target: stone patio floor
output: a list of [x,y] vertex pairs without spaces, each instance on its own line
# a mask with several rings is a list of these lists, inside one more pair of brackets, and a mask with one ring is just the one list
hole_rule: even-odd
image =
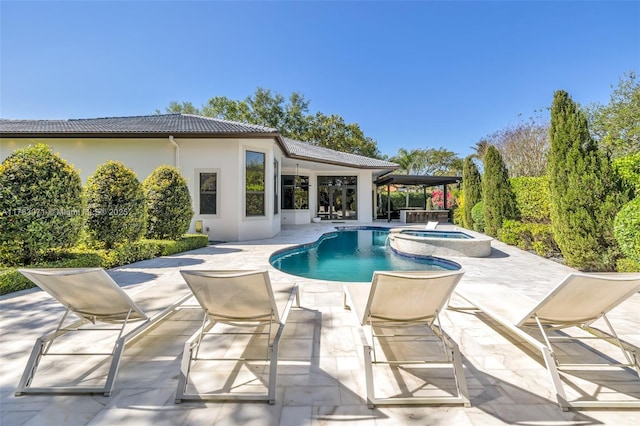
[[[200,325],[202,314],[192,299],[126,349],[112,395],[27,395],[15,397],[14,392],[36,337],[52,331],[63,311],[62,306],[42,291],[35,289],[5,296],[0,299],[0,425],[254,425],[495,425],[508,424],[531,425],[580,425],[607,424],[619,426],[640,424],[640,410],[598,409],[564,412],[557,405],[548,375],[538,354],[523,346],[485,317],[473,313],[448,310],[442,317],[444,330],[460,345],[472,407],[422,406],[404,406],[367,408],[363,360],[358,325],[353,313],[343,309],[342,284],[301,278],[280,272],[269,265],[269,256],[276,250],[297,244],[315,241],[322,233],[333,230],[337,224],[322,223],[285,227],[274,239],[235,243],[217,244],[191,252],[139,262],[111,270],[110,275],[136,299],[162,290],[162,284],[182,282],[179,269],[268,269],[273,282],[296,282],[300,286],[301,308],[291,310],[280,349],[276,405],[259,402],[192,402],[174,403],[177,380],[184,343]],[[501,284],[538,300],[573,269],[493,240],[491,258],[447,257],[463,266],[465,273],[459,285]],[[624,372],[622,379],[592,383],[576,381],[568,390],[570,397],[608,399],[612,390],[622,391],[626,398],[640,399],[640,382],[632,373]],[[623,340],[640,348],[640,294],[636,294],[613,311],[609,317]],[[422,384],[406,370],[376,376],[378,390],[384,395],[420,389]],[[223,380],[233,375],[238,387],[260,387],[263,374],[257,370],[233,373],[219,366],[211,378]],[[63,361],[38,370],[47,377],[72,377]],[[570,349],[574,356],[592,357],[593,353],[582,347]],[[620,361],[621,355],[607,346],[602,351]],[[82,379],[88,381],[101,373],[89,372]],[[375,222],[374,226],[388,226],[386,222]],[[437,376],[436,382],[447,379]],[[452,304],[461,301],[453,297]]]

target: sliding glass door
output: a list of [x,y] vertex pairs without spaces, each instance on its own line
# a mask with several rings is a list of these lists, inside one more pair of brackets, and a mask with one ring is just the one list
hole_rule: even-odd
[[318,210],[317,215],[323,219],[328,220],[357,220],[357,176],[318,176]]

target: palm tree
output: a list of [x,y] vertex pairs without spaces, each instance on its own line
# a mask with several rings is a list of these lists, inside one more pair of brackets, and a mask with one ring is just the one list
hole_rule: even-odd
[[[391,157],[390,161],[400,165],[400,171],[405,173],[406,175],[410,175],[412,172],[420,170],[424,161],[424,151],[418,149],[414,149],[408,152],[405,148],[400,148],[396,156]],[[406,195],[406,207],[408,207],[409,201],[409,193],[407,190]]]
[[475,145],[476,146],[470,147],[475,150],[475,153],[471,155],[473,158],[477,158],[482,162],[486,154],[487,150],[490,145],[488,141],[484,139],[479,140]]

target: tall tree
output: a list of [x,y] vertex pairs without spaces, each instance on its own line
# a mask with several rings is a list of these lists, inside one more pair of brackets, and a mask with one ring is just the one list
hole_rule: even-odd
[[485,224],[485,232],[491,236],[497,236],[497,232],[502,226],[504,220],[517,218],[517,208],[515,196],[511,187],[509,180],[508,171],[504,163],[498,150],[494,146],[489,146],[484,157],[484,175],[482,179],[482,191],[483,209]]
[[598,142],[601,147],[606,149],[615,157],[627,155],[636,152],[640,152],[640,82],[634,72],[624,74],[618,83],[617,87],[612,90],[609,103],[605,105],[591,105],[586,111],[588,115],[589,127],[592,135]]
[[471,214],[471,210],[476,204],[482,200],[482,185],[481,176],[475,163],[473,160],[472,156],[465,157],[462,175],[462,187],[464,199],[463,216],[463,226],[468,229],[474,229],[473,224],[473,220]]
[[309,114],[309,102],[301,93],[293,92],[287,99],[282,95],[263,88],[258,87],[253,95],[249,96],[243,100],[235,100],[222,96],[213,97],[200,109],[196,108],[189,102],[172,102],[165,108],[165,112],[170,113],[183,112],[265,126],[278,129],[283,136],[340,151],[376,158],[381,157],[376,141],[365,135],[358,123],[346,123],[344,118],[336,114],[326,115],[320,112]]
[[598,150],[597,144],[590,136],[585,115],[580,111],[566,91],[555,91],[551,114],[550,136],[551,144],[548,167],[549,190],[551,199],[550,212],[554,237],[568,265],[583,270],[613,270],[619,253],[613,232],[613,219],[629,196],[623,192],[620,180],[614,172],[608,157]]
[[309,143],[343,152],[356,154],[374,158],[378,158],[380,154],[377,147],[377,143],[372,139],[365,136],[357,123],[351,123],[347,124],[341,116],[333,114],[329,116],[319,112],[310,118],[307,130],[300,139]]
[[472,155],[472,157],[477,159],[481,161],[483,161],[486,154],[487,149],[490,144],[489,143],[486,139],[481,139],[480,141],[476,142],[476,144],[472,147],[471,148],[475,151]]
[[457,176],[461,174],[463,167],[463,160],[454,152],[441,147],[437,149],[433,148],[429,148],[423,151],[422,169],[420,170],[420,174],[445,176],[446,175],[452,175]]
[[[396,156],[390,158],[391,161],[399,165],[401,167],[398,171],[407,175],[414,174],[419,174],[419,171],[422,170],[424,162],[424,152],[419,149],[413,149],[409,152],[404,148],[400,148],[398,151]],[[408,208],[410,195],[408,189],[405,194],[405,204]]]
[[549,147],[549,124],[534,118],[530,118],[529,122],[521,122],[516,125],[507,127],[495,132],[483,140],[496,147],[499,151],[511,177],[530,176],[543,176],[546,172],[547,158],[547,154]]

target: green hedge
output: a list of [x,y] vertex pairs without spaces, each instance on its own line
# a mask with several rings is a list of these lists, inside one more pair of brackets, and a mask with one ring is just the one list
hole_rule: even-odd
[[550,224],[528,223],[512,220],[505,220],[502,227],[498,232],[497,238],[504,243],[518,247],[524,250],[534,251],[539,255],[545,257],[550,257],[559,254],[559,249],[553,237]]
[[[176,241],[164,240],[142,240],[132,243],[119,245],[110,250],[72,249],[60,255],[61,259],[55,261],[36,263],[28,267],[53,267],[64,268],[101,267],[108,269],[142,260],[184,252],[208,246],[208,235],[188,234]],[[14,268],[0,269],[0,295],[34,287],[34,285]]]
[[510,179],[511,186],[516,198],[516,204],[520,214],[520,218],[523,222],[540,223],[550,223],[550,199],[548,183],[546,175],[539,177],[518,177]]

